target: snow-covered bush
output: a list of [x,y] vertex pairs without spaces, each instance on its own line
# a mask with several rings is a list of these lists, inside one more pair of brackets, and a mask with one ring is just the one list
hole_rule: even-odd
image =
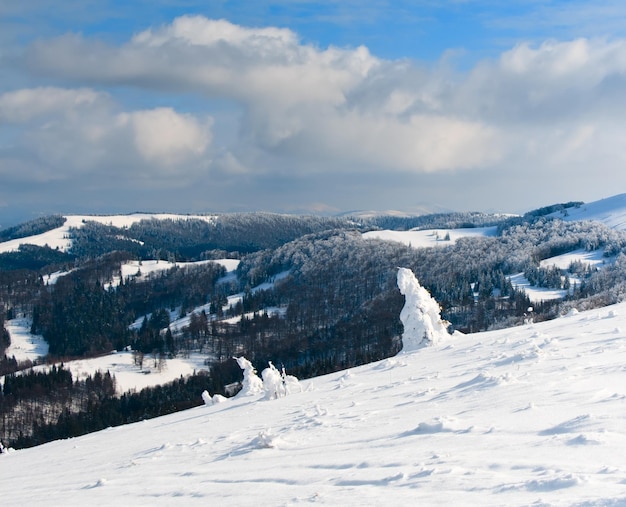
[[269,367],[263,370],[262,375],[263,383],[263,387],[266,399],[274,399],[285,396],[296,390],[302,391],[298,379],[294,376],[286,375],[284,368],[280,371],[269,361]]

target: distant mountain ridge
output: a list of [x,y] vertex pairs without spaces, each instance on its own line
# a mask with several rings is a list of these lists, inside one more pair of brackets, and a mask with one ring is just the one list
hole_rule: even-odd
[[377,217],[383,217],[387,216],[392,217],[399,217],[404,218],[422,216],[431,214],[448,213],[454,213],[452,209],[427,203],[429,204],[423,204],[404,210],[357,210],[345,212],[336,216],[345,217],[351,217],[365,219]]
[[[161,219],[180,220],[197,219],[212,222],[219,216],[227,216],[232,214],[205,214],[143,213],[95,215],[77,215],[69,214],[44,217],[38,221],[49,221],[55,218],[64,219],[65,223],[55,227],[50,227],[46,232],[30,235],[25,234],[12,236],[14,230],[24,229],[26,223],[0,231],[0,252],[17,251],[20,244],[28,243],[40,246],[46,245],[65,251],[72,245],[68,237],[70,227],[79,228],[88,221],[120,227],[127,227],[141,220],[152,219]],[[626,230],[626,192],[596,201],[573,206],[564,205],[566,208],[546,215],[569,221],[588,220],[600,222],[614,229]],[[374,221],[386,218],[393,219],[406,219],[431,215],[462,214],[440,206],[429,204],[423,204],[407,210],[387,210],[383,211],[367,210],[356,210],[335,215],[337,219],[348,218]],[[495,213],[474,213],[478,215],[500,217],[508,215]],[[267,215],[290,216],[278,214],[268,213]]]

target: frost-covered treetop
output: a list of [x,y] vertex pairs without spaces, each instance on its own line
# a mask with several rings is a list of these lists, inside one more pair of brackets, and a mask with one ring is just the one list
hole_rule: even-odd
[[406,268],[399,268],[397,276],[397,283],[401,293],[405,296],[405,304],[400,315],[400,319],[404,327],[404,332],[402,338],[403,345],[402,352],[407,352],[436,343],[448,336],[447,323],[441,319],[439,305],[426,289],[421,286],[412,271]]

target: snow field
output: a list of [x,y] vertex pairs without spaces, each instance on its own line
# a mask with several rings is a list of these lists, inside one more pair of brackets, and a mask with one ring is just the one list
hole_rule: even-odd
[[[74,360],[64,362],[64,367],[72,372],[73,380],[80,380],[99,371],[104,372],[108,371],[116,377],[117,391],[121,394],[129,390],[140,390],[144,388],[162,384],[178,379],[181,375],[186,376],[207,368],[204,362],[207,358],[207,354],[191,354],[186,358],[167,359],[164,367],[161,372],[154,365],[154,358],[146,353],[142,370],[134,364],[132,352],[120,351],[94,358]],[[48,346],[41,336],[30,334],[30,321],[26,319],[14,319],[9,321],[7,327],[10,334],[12,343],[6,353],[8,357],[15,356],[18,361],[29,359],[34,361],[46,355],[48,350]],[[35,367],[35,371],[49,369],[50,365],[40,365]],[[4,380],[0,376],[0,384]]]
[[[456,229],[416,230],[403,231],[385,230],[367,232],[362,235],[364,239],[379,239],[389,241],[399,242],[412,247],[417,248],[439,246],[448,246],[454,244],[459,238],[468,237],[474,237],[495,236],[497,232],[497,227],[491,227]],[[449,237],[448,241],[445,239],[447,234]]]
[[54,496],[67,505],[173,505],[206,505],[207,501],[223,505],[294,505],[313,502],[324,505],[583,505],[587,506],[620,505],[626,501],[626,423],[626,325],[626,303],[606,309],[577,314],[544,323],[472,335],[450,337],[433,345],[368,365],[301,382],[303,390],[268,402],[262,394],[238,397],[221,403],[22,451],[15,451],[0,457],[0,489],[12,492],[3,498],[3,505],[42,504]]
[[577,208],[569,208],[566,213],[560,212],[556,212],[551,215],[567,221],[582,220],[591,220],[601,222],[611,228],[622,230],[626,230],[626,194],[620,194],[589,203],[586,203]]
[[32,323],[30,319],[18,318],[6,321],[6,328],[10,335],[11,339],[11,344],[5,353],[9,357],[15,356],[17,361],[29,360],[33,361],[48,354],[49,347],[46,341],[39,335],[34,335],[30,333],[30,328]]

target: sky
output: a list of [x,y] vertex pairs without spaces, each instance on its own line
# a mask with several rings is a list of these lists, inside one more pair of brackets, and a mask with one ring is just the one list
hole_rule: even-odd
[[523,212],[544,205],[574,200],[588,202],[625,192],[623,141],[626,137],[626,4],[620,1],[480,0],[355,1],[121,0],[0,1],[0,227],[51,213],[126,213],[135,211],[184,213],[254,211],[333,214],[357,210],[414,210],[426,205],[434,210]]

